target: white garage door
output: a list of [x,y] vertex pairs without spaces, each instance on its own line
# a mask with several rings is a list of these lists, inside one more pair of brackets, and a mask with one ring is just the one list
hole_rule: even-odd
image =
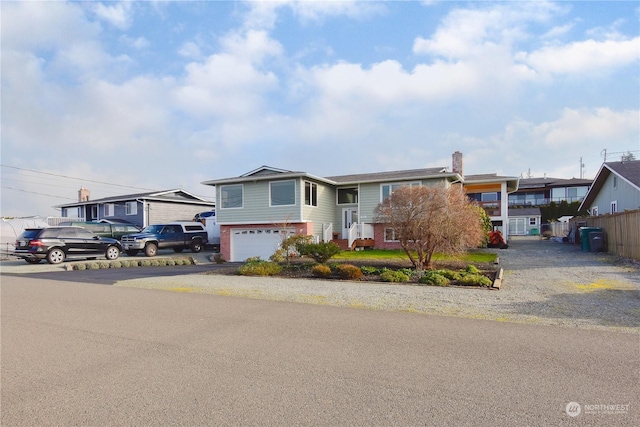
[[[258,256],[267,261],[272,254],[277,250],[284,237],[283,236],[284,231],[280,229],[264,228],[258,228],[254,229],[235,229],[231,231],[231,261],[242,262],[248,258]],[[293,232],[288,233],[293,235]]]

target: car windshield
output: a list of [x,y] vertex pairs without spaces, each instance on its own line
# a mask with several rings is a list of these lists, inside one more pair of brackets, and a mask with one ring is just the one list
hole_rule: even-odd
[[143,229],[143,232],[150,233],[159,233],[163,227],[162,225],[149,225]]
[[35,238],[41,230],[42,229],[25,229],[18,239],[19,240],[29,240]]

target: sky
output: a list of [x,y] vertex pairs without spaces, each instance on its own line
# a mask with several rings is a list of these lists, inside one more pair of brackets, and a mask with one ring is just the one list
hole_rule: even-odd
[[211,201],[216,191],[202,181],[239,176],[264,165],[322,176],[450,166],[453,151],[464,153],[464,174],[495,173],[508,176],[593,179],[604,160],[617,162],[626,151],[640,157],[640,9],[638,1],[268,1],[13,2],[1,1],[1,216],[59,216],[58,205],[77,201],[79,188],[89,188],[92,199],[151,191],[180,188]]

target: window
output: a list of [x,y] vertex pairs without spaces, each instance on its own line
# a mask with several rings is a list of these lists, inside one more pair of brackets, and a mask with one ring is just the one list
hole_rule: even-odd
[[413,186],[418,186],[422,184],[419,182],[406,182],[404,183],[382,184],[381,187],[381,200],[383,201],[387,199],[387,198],[391,196],[391,194],[399,188],[406,185]]
[[221,194],[221,208],[243,208],[243,184],[237,184],[233,185],[222,186],[220,190]]
[[337,190],[338,204],[358,204],[358,190],[357,186],[352,188],[340,188]]
[[90,207],[91,213],[91,218],[94,219],[98,217],[98,209],[97,205],[93,205]]
[[611,205],[610,213],[613,214],[617,212],[617,201],[613,201],[612,200]]
[[270,182],[270,206],[284,206],[295,205],[295,181],[292,180],[288,181],[278,181]]
[[395,233],[393,229],[391,228],[385,228],[384,233],[384,241],[387,242],[397,242],[398,240],[395,235]]
[[591,208],[591,215],[594,216],[598,216],[598,208],[599,207],[595,206]]
[[489,193],[482,193],[481,196],[481,201],[485,202],[490,201],[498,201],[499,199],[498,193],[496,192],[493,192]]
[[137,213],[137,202],[135,201],[129,201],[128,203],[127,201],[125,207],[126,215],[136,215]]
[[115,206],[114,204],[105,204],[104,207],[104,215],[105,217],[109,217],[114,216]]
[[529,225],[533,226],[537,225],[537,218],[535,217],[530,217],[529,220]]
[[318,187],[316,183],[305,181],[305,205],[310,206],[318,206],[317,201]]
[[617,176],[614,175],[613,178],[613,188],[614,190],[618,188]]

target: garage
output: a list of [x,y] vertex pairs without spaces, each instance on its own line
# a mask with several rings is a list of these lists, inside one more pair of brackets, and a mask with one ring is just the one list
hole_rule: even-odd
[[262,260],[268,260],[271,255],[276,251],[284,238],[283,233],[294,234],[294,231],[285,231],[281,229],[267,228],[253,228],[249,229],[233,229],[231,232],[231,238],[230,242],[231,250],[231,261],[240,262],[246,260],[247,258],[259,256]]
[[526,233],[525,222],[525,218],[510,218],[509,221],[509,234],[512,235],[525,235]]

